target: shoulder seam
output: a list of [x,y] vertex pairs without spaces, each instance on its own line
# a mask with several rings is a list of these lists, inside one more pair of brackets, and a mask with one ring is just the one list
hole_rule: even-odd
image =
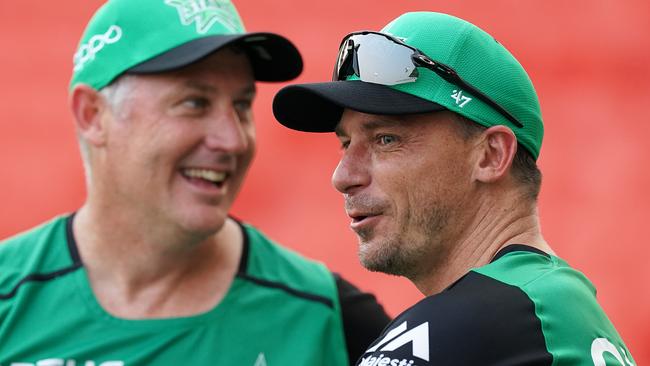
[[[518,285],[512,285],[514,286],[522,288],[526,287],[553,272],[558,270],[558,261],[557,257],[548,254],[548,253],[532,251],[517,251],[531,255],[537,255],[543,257],[548,262],[548,267],[543,270],[540,274],[529,280]],[[505,284],[510,284],[501,279],[490,276],[485,274],[480,271],[481,267],[472,269],[475,272],[486,276],[494,279]],[[514,251],[505,253],[498,258],[498,260],[507,255],[516,252]],[[495,263],[494,261],[489,264]]]
[[550,267],[538,276],[526,282],[521,285],[522,288],[526,287],[543,278],[550,275],[555,272],[561,269],[558,266],[557,260],[551,257],[549,260],[550,264]]
[[238,273],[237,277],[254,283],[261,286],[277,289],[281,290],[289,294],[306,300],[315,302],[323,304],[333,310],[334,306],[333,300],[323,296],[310,293],[295,289],[288,286],[282,283],[272,281],[255,277],[248,274],[242,273]]
[[15,296],[22,285],[31,282],[44,282],[63,276],[76,270],[82,267],[81,263],[75,263],[70,266],[61,269],[53,272],[45,273],[36,273],[27,275],[20,280],[13,288],[11,291],[5,294],[0,293],[0,300],[6,300],[11,298]]

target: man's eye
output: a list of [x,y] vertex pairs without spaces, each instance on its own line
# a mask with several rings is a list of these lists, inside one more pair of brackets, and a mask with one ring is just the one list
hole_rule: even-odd
[[184,101],[183,104],[188,107],[192,109],[204,109],[208,107],[209,106],[209,102],[206,98],[196,97],[192,97],[194,98],[189,98]]
[[234,104],[235,109],[239,111],[240,112],[245,112],[249,111],[252,107],[252,100],[238,100],[240,101],[235,101]]
[[395,143],[397,140],[397,138],[395,136],[391,135],[382,135],[378,136],[378,142],[382,145],[387,145]]

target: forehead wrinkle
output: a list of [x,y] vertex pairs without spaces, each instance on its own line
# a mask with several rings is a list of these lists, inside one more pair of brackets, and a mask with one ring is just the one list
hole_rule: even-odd
[[184,86],[190,89],[193,89],[200,92],[211,93],[216,93],[218,90],[215,86],[201,81],[193,80],[187,80],[184,82]]
[[[357,122],[360,126],[361,130],[365,133],[371,132],[375,130],[380,128],[391,127],[399,125],[403,122],[393,118],[389,118],[385,116],[379,115],[367,115],[367,116],[360,120],[362,121]],[[347,135],[344,128],[342,127],[340,121],[335,128],[334,132],[338,136],[343,136]]]
[[368,132],[383,128],[402,127],[406,125],[406,121],[402,119],[386,117],[384,116],[377,116],[371,120],[365,121],[361,127],[364,131]]
[[366,132],[375,130],[379,128],[385,127],[389,127],[394,126],[399,124],[399,122],[394,120],[385,120],[380,117],[378,118],[374,118],[371,120],[362,122],[361,128]]

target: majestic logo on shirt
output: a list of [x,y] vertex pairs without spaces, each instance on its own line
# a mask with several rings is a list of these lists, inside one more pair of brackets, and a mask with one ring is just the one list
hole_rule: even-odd
[[231,2],[227,0],[165,0],[165,4],[176,7],[183,25],[189,25],[194,21],[196,24],[196,31],[201,34],[206,33],[215,23],[219,23],[233,32],[242,32],[238,17]]
[[383,355],[385,353],[395,351],[411,344],[411,352],[412,356],[429,362],[429,326],[427,321],[409,330],[407,322],[405,320],[403,323],[389,331],[383,338],[372,347],[365,352],[370,353],[380,352],[380,356],[375,356],[371,355],[361,360],[360,366],[390,365],[401,366],[416,366],[413,360],[392,358]]
[[592,342],[591,349],[591,356],[595,366],[608,366],[604,358],[605,353],[609,353],[611,355],[619,362],[621,366],[635,366],[628,358],[625,350],[621,347],[622,356],[618,351],[616,347],[609,340],[605,338],[597,338]]
[[410,360],[397,358],[392,358],[384,356],[384,354],[380,354],[379,356],[371,356],[367,358],[362,358],[361,362],[358,366],[378,366],[382,365],[399,366],[418,366],[414,362],[414,360]]

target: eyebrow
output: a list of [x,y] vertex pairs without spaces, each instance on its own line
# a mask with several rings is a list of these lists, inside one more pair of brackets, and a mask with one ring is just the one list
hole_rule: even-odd
[[[189,80],[184,83],[184,85],[189,88],[201,92],[213,94],[218,92],[218,89],[213,85],[199,81],[193,80]],[[243,96],[255,96],[257,91],[255,83],[251,82],[250,84],[242,88],[239,94]]]
[[[378,116],[378,118],[368,121],[361,122],[361,128],[366,132],[374,130],[378,128],[394,126],[401,122],[394,120],[385,120]],[[338,123],[334,131],[337,137],[348,135],[343,129],[340,123]]]
[[241,95],[251,96],[255,96],[257,92],[257,89],[255,83],[252,83],[242,89]]

